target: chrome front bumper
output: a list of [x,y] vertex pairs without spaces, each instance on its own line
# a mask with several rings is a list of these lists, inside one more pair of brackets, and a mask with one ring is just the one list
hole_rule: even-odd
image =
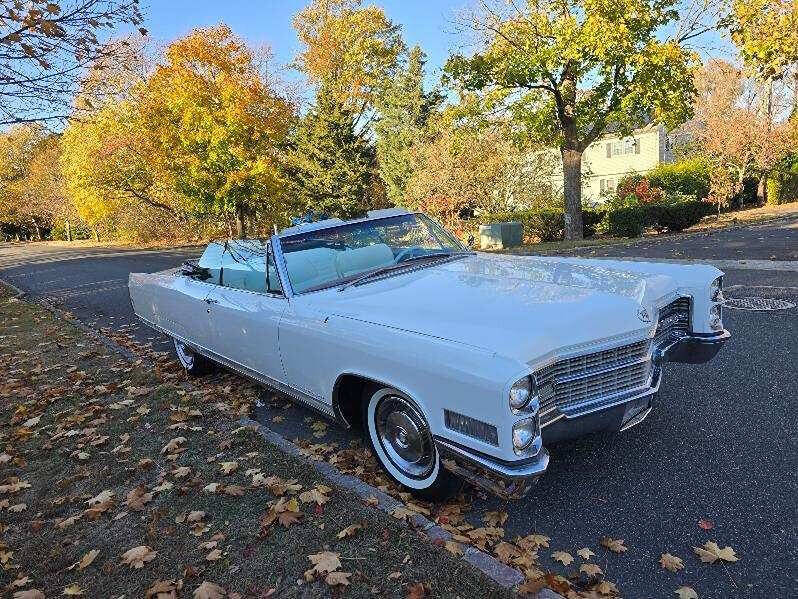
[[[626,400],[581,416],[560,418],[544,427],[541,432],[543,443],[550,443],[578,437],[598,431],[624,431],[642,422],[652,410],[662,375],[662,363],[675,362],[694,364],[706,362],[716,355],[730,335],[727,330],[713,335],[685,335],[658,349],[652,356],[655,368],[651,387],[630,397]],[[501,461],[440,437],[436,437],[435,441],[445,468],[475,485],[506,499],[522,499],[548,468],[549,453],[542,445],[535,456],[512,462]]]

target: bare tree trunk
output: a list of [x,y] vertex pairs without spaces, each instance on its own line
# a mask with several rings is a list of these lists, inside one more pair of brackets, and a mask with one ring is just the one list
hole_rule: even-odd
[[96,228],[93,229],[95,240],[97,242],[101,241],[100,240],[99,230]]
[[66,240],[69,242],[73,241],[72,240],[72,235],[70,221],[67,219],[65,222],[65,226]]
[[764,205],[767,201],[767,183],[768,175],[764,172],[760,177],[757,188],[757,197],[758,203]]
[[581,204],[581,173],[582,151],[562,147],[561,151],[563,166],[563,186],[565,201],[565,238],[569,240],[581,240],[583,236],[583,226]]
[[35,219],[32,219],[32,223],[34,227],[37,242],[42,240],[40,227],[38,223]]
[[242,239],[246,237],[246,226],[245,211],[243,205],[239,204],[236,208],[235,220],[237,237]]

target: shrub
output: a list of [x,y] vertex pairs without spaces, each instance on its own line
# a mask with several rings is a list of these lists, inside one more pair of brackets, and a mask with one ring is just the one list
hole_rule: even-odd
[[651,185],[662,189],[667,193],[679,193],[691,196],[696,199],[702,200],[708,197],[710,189],[710,168],[708,162],[704,159],[699,157],[686,159],[672,163],[662,163],[648,173],[647,177]]
[[604,227],[609,235],[617,237],[638,237],[642,235],[646,225],[647,209],[641,206],[626,206],[610,210],[606,214],[604,222]]
[[652,184],[646,176],[635,174],[625,176],[620,182],[616,192],[616,194],[623,199],[633,195],[640,203],[645,204],[660,201],[663,197],[663,190]]
[[666,229],[672,232],[678,232],[683,230],[700,222],[703,217],[713,213],[713,206],[710,202],[693,200],[658,206],[658,210],[656,216],[656,225]]
[[583,208],[582,212],[583,224],[583,236],[587,238],[595,236],[598,226],[605,217],[606,211],[600,208]]

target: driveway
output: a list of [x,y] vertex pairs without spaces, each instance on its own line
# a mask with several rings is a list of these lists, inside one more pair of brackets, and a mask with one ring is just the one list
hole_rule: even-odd
[[[580,560],[567,569],[550,558],[551,551],[563,550],[573,554],[586,545],[597,554],[593,559],[628,598],[673,597],[675,589],[684,584],[694,587],[701,598],[755,597],[784,598],[798,595],[798,535],[796,529],[798,486],[798,450],[795,409],[798,398],[798,308],[763,312],[725,309],[725,323],[734,336],[714,361],[700,366],[669,365],[658,398],[658,406],[644,423],[620,435],[594,435],[552,447],[551,469],[524,501],[506,503],[475,492],[469,518],[477,525],[486,510],[507,510],[506,541],[535,531],[551,537],[550,549],[540,551],[542,567],[563,573],[575,570]],[[154,271],[176,265],[197,251],[138,252],[96,249],[62,259],[49,253],[45,259],[27,247],[24,258],[17,247],[0,246],[0,277],[35,295],[49,297],[94,326],[134,326],[125,288],[128,271]],[[630,246],[578,250],[578,254],[658,259],[745,260],[726,270],[726,285],[731,295],[780,297],[798,303],[798,268],[787,261],[798,260],[795,224],[779,223],[695,236],[643,242]],[[284,420],[276,424],[265,411],[266,424],[286,436],[312,439],[311,413],[300,407],[279,411]],[[709,540],[733,547],[741,560],[732,564],[701,564],[691,549]],[[675,575],[661,568],[657,561],[666,551],[684,559],[685,569]],[[629,551],[621,555],[610,554],[598,545],[601,536],[623,539]],[[164,338],[143,328],[133,328],[140,340],[167,348]],[[349,443],[349,433],[331,427],[323,442]],[[779,269],[758,267],[747,259],[781,261]],[[710,531],[698,526],[699,519],[713,522]]]

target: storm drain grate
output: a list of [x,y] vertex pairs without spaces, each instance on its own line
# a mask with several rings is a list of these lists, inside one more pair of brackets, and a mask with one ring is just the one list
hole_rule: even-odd
[[745,310],[760,311],[769,311],[790,309],[796,307],[796,303],[781,299],[761,297],[743,297],[741,298],[730,298],[725,301],[723,305],[728,308]]

